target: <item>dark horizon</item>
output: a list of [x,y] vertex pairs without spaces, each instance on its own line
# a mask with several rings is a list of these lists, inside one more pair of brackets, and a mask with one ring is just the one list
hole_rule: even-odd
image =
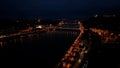
[[0,14],[0,18],[16,18],[18,17],[23,18],[21,17],[28,18],[34,17],[43,18],[62,18],[79,19],[85,19],[96,14],[119,14],[120,12],[120,0],[104,0],[106,1],[102,0],[98,1],[94,0],[85,0],[87,1],[81,0],[58,0],[60,1],[53,0],[49,1],[49,0],[20,0],[18,1],[14,0],[10,1],[8,0],[4,0],[0,2],[0,10],[1,8]]

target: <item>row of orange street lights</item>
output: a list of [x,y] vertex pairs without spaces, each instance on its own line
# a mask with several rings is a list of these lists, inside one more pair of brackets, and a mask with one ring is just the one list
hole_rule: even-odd
[[[29,27],[29,28],[21,30],[17,33],[15,33],[7,35],[2,35],[1,34],[0,39],[10,37],[19,35],[29,33],[34,29],[31,27]],[[41,26],[36,27],[41,29],[43,27]]]
[[8,38],[17,36],[26,34],[35,32],[31,30],[33,30],[31,26],[30,28],[22,30],[21,30],[17,33],[15,33],[7,35],[1,35],[0,37],[0,46],[2,46],[6,43],[2,41],[1,40],[3,40],[4,38]]
[[81,31],[79,35],[73,44],[69,49],[65,55],[60,62],[60,64],[59,62],[56,68],[71,68],[72,67],[79,68],[79,67],[83,60],[85,53],[87,53],[86,47],[84,45],[80,38],[81,38],[81,37],[84,32],[83,26],[81,25],[80,31]]
[[83,60],[85,52],[86,54],[87,52],[87,51],[85,47],[84,46],[83,42],[78,39],[79,40],[75,40],[74,44],[72,45],[65,55],[63,59],[62,57],[62,59],[58,65],[58,67],[56,68],[68,68],[75,67],[75,68],[79,67]]
[[63,59],[62,57],[62,59],[58,65],[58,68],[60,67],[61,68],[69,68],[73,65],[70,63],[74,63],[76,60],[75,61],[76,58],[75,57],[77,56],[77,52],[79,52],[79,49],[77,45],[76,44],[72,44],[74,45],[70,47],[70,48],[65,55]]
[[117,35],[114,34],[114,33],[107,30],[103,30],[94,28],[90,28],[90,30],[96,33],[98,33],[98,35],[99,35],[103,38],[104,42],[105,43],[109,42],[110,40],[111,42],[116,40],[116,39],[120,38],[119,34]]

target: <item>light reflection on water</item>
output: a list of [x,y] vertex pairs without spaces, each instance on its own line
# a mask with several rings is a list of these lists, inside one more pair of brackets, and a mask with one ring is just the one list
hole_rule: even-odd
[[[3,40],[0,41],[1,50],[0,53],[1,51],[1,56],[15,56],[11,58],[13,59],[15,63],[23,65],[25,64],[25,65],[29,64],[27,65],[39,65],[41,68],[41,66],[45,66],[45,68],[48,66],[50,67],[48,68],[53,68],[53,66],[55,66],[64,55],[65,53],[72,44],[76,38],[79,33],[80,32],[72,31],[57,31],[53,32],[49,32],[41,33],[37,34],[39,33],[31,34],[22,36],[14,37],[16,38],[11,38]],[[8,61],[7,59],[6,61]]]

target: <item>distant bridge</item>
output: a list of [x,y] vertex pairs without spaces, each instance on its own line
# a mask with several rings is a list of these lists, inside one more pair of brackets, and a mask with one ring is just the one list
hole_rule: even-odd
[[79,30],[80,32],[80,28],[81,24],[77,23],[65,23],[61,25],[57,27],[56,26],[56,30]]

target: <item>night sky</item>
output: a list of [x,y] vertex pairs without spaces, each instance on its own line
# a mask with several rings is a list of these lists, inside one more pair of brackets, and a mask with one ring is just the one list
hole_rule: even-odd
[[3,17],[32,17],[49,18],[85,18],[95,14],[106,14],[120,12],[120,0],[4,0],[0,1],[0,15],[1,19]]

